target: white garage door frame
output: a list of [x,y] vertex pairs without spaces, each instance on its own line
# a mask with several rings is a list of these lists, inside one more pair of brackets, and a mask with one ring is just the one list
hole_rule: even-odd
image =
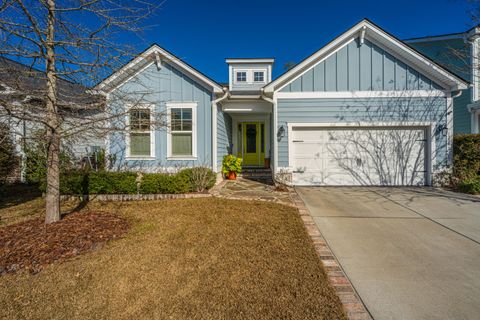
[[341,128],[356,129],[378,128],[391,129],[400,128],[425,129],[426,146],[425,165],[426,175],[425,177],[426,185],[431,186],[432,184],[432,169],[435,165],[436,159],[432,150],[436,150],[435,141],[433,138],[435,135],[436,122],[378,122],[374,123],[368,122],[355,122],[333,123],[291,123],[287,122],[288,134],[288,161],[289,167],[287,168],[289,172],[293,173],[294,166],[295,168],[293,150],[293,129],[296,128]]

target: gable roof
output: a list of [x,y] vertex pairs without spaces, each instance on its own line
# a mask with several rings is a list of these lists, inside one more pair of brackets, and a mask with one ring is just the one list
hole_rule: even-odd
[[157,44],[153,44],[148,48],[118,70],[95,86],[95,89],[110,92],[122,84],[123,84],[126,79],[129,79],[142,71],[144,67],[155,61],[158,63],[161,60],[167,61],[188,74],[194,79],[200,82],[213,90],[214,93],[223,93],[223,87],[215,81],[205,75],[190,65],[163,48]]
[[383,47],[399,57],[406,63],[428,75],[445,88],[453,91],[467,89],[468,83],[438,64],[428,58],[419,52],[379,27],[367,19],[364,19],[320,49],[286,72],[273,81],[263,87],[264,92],[271,93],[280,89],[300,76],[333,53],[340,49],[344,45],[353,39],[359,37],[368,39],[383,46]]

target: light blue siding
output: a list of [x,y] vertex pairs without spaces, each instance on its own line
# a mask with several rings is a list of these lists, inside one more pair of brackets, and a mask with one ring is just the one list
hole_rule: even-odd
[[471,118],[471,114],[468,110],[468,106],[471,102],[472,87],[462,91],[462,95],[454,99],[453,106],[454,104],[453,110],[454,109],[453,115],[454,123],[454,134],[467,133],[472,133]]
[[[327,58],[325,62],[325,87],[324,91],[337,91],[337,74],[336,69],[337,63],[336,58],[336,54]],[[292,92],[293,92],[304,91],[302,90],[295,90],[292,86]]]
[[324,91],[325,85],[325,64],[323,61],[313,68],[314,77],[314,91]]
[[395,90],[399,91],[406,90],[407,88],[407,70],[408,70],[407,66],[403,63],[399,61],[395,64]]
[[[439,40],[409,43],[409,45],[452,72],[467,81],[471,81],[471,53],[468,42],[467,44],[462,37],[457,39]],[[467,106],[471,103],[472,89],[462,90],[462,95],[454,99],[454,133],[471,133],[471,114],[468,110]]]
[[[345,91],[347,90],[354,91],[360,91],[360,71],[361,67],[356,65],[352,63],[348,63],[348,85]],[[349,43],[347,48],[348,52],[347,56],[353,61],[360,61],[360,51],[356,47],[356,41]]]
[[[112,93],[109,103],[111,109],[123,114],[128,104],[149,103],[154,105],[158,123],[163,123],[155,130],[155,160],[126,160],[126,144],[125,137],[127,133],[123,131],[110,134],[110,153],[114,156],[115,160],[113,165],[114,169],[130,169],[150,171],[162,170],[164,168],[195,166],[211,166],[212,153],[211,136],[211,110],[212,92],[166,62],[162,62],[160,71],[154,63]],[[165,126],[166,120],[166,102],[197,102],[196,129],[197,141],[197,160],[167,160],[167,131]],[[122,126],[125,116],[121,116],[114,121]]]
[[217,109],[217,166],[220,167],[224,156],[231,153],[232,141],[232,119],[230,115],[226,113],[221,110],[221,106],[218,106]]
[[[285,135],[278,139],[278,166],[283,167],[289,166],[288,157],[288,134],[287,123],[321,123],[370,122],[374,125],[383,122],[435,122],[437,126],[446,124],[446,117],[447,107],[446,98],[413,98],[403,97],[397,98],[354,99],[279,99],[277,108],[278,112],[278,127],[283,126],[286,130]],[[441,132],[435,135],[436,149],[433,153],[436,157],[436,165],[433,169],[443,168],[447,163],[448,151],[446,138]]]
[[377,91],[402,90],[422,90],[441,89],[440,85],[436,84],[424,75],[421,75],[390,54],[366,39],[363,45],[358,44],[360,40],[356,39],[336,52],[281,90],[283,92],[342,91],[369,91],[373,90]]

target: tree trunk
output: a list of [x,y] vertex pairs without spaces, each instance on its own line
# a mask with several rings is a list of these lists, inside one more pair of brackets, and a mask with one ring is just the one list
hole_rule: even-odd
[[47,179],[46,202],[46,212],[45,223],[51,223],[60,220],[60,164],[59,160],[60,156],[60,134],[59,117],[57,107],[57,91],[54,44],[55,22],[55,0],[47,0],[48,10],[48,22],[46,48],[47,59],[46,60],[46,74],[47,96],[46,105],[47,127]]

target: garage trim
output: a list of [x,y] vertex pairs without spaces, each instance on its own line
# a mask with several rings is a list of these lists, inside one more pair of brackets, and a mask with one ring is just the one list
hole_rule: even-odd
[[367,128],[410,128],[425,129],[426,139],[426,148],[425,165],[426,175],[425,179],[427,185],[432,186],[432,169],[435,165],[436,159],[433,155],[432,150],[436,150],[435,141],[433,138],[435,135],[435,130],[436,126],[435,122],[378,122],[374,123],[370,122],[355,122],[333,123],[291,123],[287,122],[288,134],[288,168],[286,168],[289,172],[293,172],[294,167],[292,163],[294,157],[293,154],[293,128],[304,128],[308,127],[317,128],[360,128],[358,129]]

